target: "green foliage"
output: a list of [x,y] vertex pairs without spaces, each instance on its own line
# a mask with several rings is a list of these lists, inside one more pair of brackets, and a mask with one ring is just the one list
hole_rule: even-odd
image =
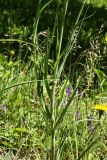
[[107,7],[107,1],[105,0],[88,0],[86,1],[89,5],[90,3],[98,7],[100,7],[104,5]]
[[[97,112],[95,109],[95,104],[107,104],[106,91],[107,91],[106,76],[107,59],[106,52],[106,41],[104,29],[106,26],[105,20],[106,14],[105,8],[96,8],[96,6],[86,4],[87,0],[81,3],[81,1],[61,0],[57,1],[49,0],[39,1],[37,0],[33,1],[27,0],[24,3],[22,0],[16,1],[5,1],[1,0],[0,3],[1,8],[0,13],[1,17],[0,26],[0,47],[0,82],[0,159],[17,159],[58,160],[73,159],[71,160],[102,159],[106,159],[107,155],[106,138],[106,126],[107,122],[106,117],[106,113],[101,110]],[[105,15],[102,20],[99,19],[95,21],[101,11],[104,11],[101,16]]]

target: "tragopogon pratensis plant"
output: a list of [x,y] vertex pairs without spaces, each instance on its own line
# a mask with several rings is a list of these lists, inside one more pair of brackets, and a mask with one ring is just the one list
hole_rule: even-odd
[[[61,88],[60,93],[58,90],[57,92],[57,87],[62,74],[63,69],[65,65],[66,60],[70,53],[72,53],[72,48],[73,50],[74,43],[78,35],[77,31],[76,33],[76,28],[78,23],[85,4],[85,1],[82,6],[79,14],[76,21],[73,32],[70,37],[68,42],[64,50],[62,50],[62,45],[64,29],[65,20],[68,6],[69,0],[60,1],[56,1],[56,11],[52,34],[48,28],[47,43],[47,49],[44,56],[39,65],[38,75],[38,79],[37,88],[38,94],[41,104],[42,105],[44,109],[44,113],[46,118],[48,131],[46,134],[47,136],[51,137],[50,151],[46,151],[51,153],[50,154],[48,153],[47,159],[56,160],[60,160],[61,156],[60,146],[59,148],[57,144],[58,129],[63,120],[66,113],[75,95],[75,94],[80,82],[80,77],[77,81],[76,87],[73,90],[72,94],[70,94],[70,89],[69,92],[69,98],[65,106],[63,107],[62,108],[64,101],[64,94],[65,90],[66,90],[68,94],[68,88],[67,88],[69,77],[70,76],[67,76]],[[56,60],[52,65],[54,66],[50,67],[49,64],[49,59],[50,49],[53,42],[53,40],[54,36],[56,40],[56,48],[57,53],[55,53],[56,55]],[[36,18],[36,25],[34,28],[35,32],[34,37],[34,43],[37,44],[36,41],[36,37],[38,36],[35,36],[37,31],[37,19],[39,18]],[[46,100],[44,92],[44,90],[46,90],[49,100],[49,105],[46,104]],[[51,86],[49,81],[48,76],[52,77],[51,78]],[[59,18],[61,19],[60,29],[59,27]],[[48,75],[50,68],[52,74]],[[62,17],[59,17],[60,15],[60,9],[61,11]],[[58,102],[57,100],[57,96],[59,96]],[[61,108],[59,113],[58,110],[59,108]],[[40,7],[38,13],[36,14],[40,13]],[[48,1],[51,2],[53,1]],[[63,6],[62,8],[60,7]]]

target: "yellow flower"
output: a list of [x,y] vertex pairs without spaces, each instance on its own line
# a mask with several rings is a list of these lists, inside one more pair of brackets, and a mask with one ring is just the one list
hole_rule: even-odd
[[107,35],[105,35],[105,40],[107,43]]
[[99,104],[100,105],[97,105],[96,104],[95,109],[100,110],[107,111],[107,105]]

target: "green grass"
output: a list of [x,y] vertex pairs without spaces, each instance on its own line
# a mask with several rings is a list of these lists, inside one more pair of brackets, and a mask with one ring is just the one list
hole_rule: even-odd
[[105,6],[107,9],[107,1],[105,0],[87,0],[86,2],[89,4],[93,4],[95,6],[100,7]]
[[[46,32],[45,43],[45,49],[41,48],[43,47],[39,42],[38,30],[40,17],[44,9],[45,9],[53,2],[51,0],[41,7],[41,0],[38,6],[36,17],[34,21],[32,43],[25,42],[18,39],[1,39],[0,41],[5,42],[16,41],[20,44],[19,53],[15,61],[12,50],[9,58],[5,55],[0,55],[0,129],[0,160],[8,160],[12,159],[21,160],[25,159],[30,160],[72,160],[99,160],[103,159],[106,160],[107,156],[106,126],[107,122],[105,111],[101,116],[99,115],[103,112],[95,110],[95,104],[103,103],[107,103],[106,92],[106,76],[100,68],[102,55],[99,54],[99,43],[94,43],[95,49],[91,44],[91,47],[85,51],[83,51],[83,55],[80,55],[80,59],[76,61],[72,73],[69,64],[67,67],[69,68],[69,72],[65,74],[66,62],[68,57],[72,54],[78,38],[79,32],[84,21],[85,15],[83,19],[80,21],[81,14],[85,5],[85,1],[82,5],[73,29],[72,33],[69,37],[67,44],[63,50],[62,44],[64,32],[64,27],[69,0],[57,1],[53,27],[53,31],[48,28]],[[21,47],[25,45],[30,45],[31,56],[30,54],[28,62],[24,62],[21,58]],[[50,57],[52,44],[55,45],[57,55],[52,60]],[[83,64],[79,61],[87,52],[86,63]],[[97,75],[98,87],[94,89],[94,75]],[[62,17],[60,17],[60,5],[62,5],[61,11]],[[80,72],[76,67],[80,64]],[[75,75],[75,83],[73,80],[74,77],[70,78]],[[56,44],[54,44],[54,37],[56,41]]]
[[[37,97],[35,84],[31,84],[29,87],[28,83],[26,86],[18,86],[14,88],[8,89],[10,90],[3,94],[2,95],[1,112],[0,111],[1,117],[1,124],[0,133],[1,141],[0,146],[1,144],[1,149],[2,157],[8,157],[8,154],[12,153],[11,159],[13,155],[16,159],[46,159],[50,151],[51,147],[51,136],[50,123],[46,121],[46,116],[43,110]],[[86,159],[90,157],[97,159],[102,157],[105,159],[107,155],[106,152],[107,148],[106,147],[106,131],[107,133],[106,125],[107,121],[105,112],[99,122],[99,115],[95,108],[95,101],[101,99],[101,95],[95,95],[99,97],[95,98],[83,98],[78,101],[78,96],[75,96],[61,124],[58,128],[56,139],[56,145],[59,149],[56,156],[60,159],[79,159],[79,158],[87,148],[91,145],[91,147],[86,154],[84,154],[83,158]],[[89,129],[87,116],[92,114],[93,118],[92,124],[94,128],[98,124],[99,124],[95,131],[92,134]],[[81,113],[77,118],[76,114],[77,111]],[[65,96],[64,100],[67,101],[69,97]],[[6,109],[2,107],[3,104],[6,104]],[[48,99],[46,99],[46,103],[49,104]],[[65,103],[61,107],[62,111]],[[48,129],[47,127],[48,124]]]

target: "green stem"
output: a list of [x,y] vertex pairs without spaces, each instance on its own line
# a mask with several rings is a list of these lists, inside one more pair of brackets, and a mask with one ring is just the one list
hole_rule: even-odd
[[[35,47],[37,47],[38,47],[38,39],[37,32],[38,26],[40,15],[40,10],[41,0],[40,0],[38,6],[36,15],[34,23],[34,27],[33,36],[33,45],[35,46],[34,48],[34,52],[37,52],[35,51]],[[39,48],[37,48],[37,49],[38,49]]]
[[54,81],[53,84],[52,94],[51,105],[51,116],[52,114],[51,120],[52,134],[52,140],[51,153],[51,160],[55,160],[55,118],[56,114],[55,103],[55,93],[57,81]]
[[55,160],[56,159],[55,156],[56,158],[55,151],[55,131],[53,131],[52,136],[52,141],[51,154],[51,160]]

